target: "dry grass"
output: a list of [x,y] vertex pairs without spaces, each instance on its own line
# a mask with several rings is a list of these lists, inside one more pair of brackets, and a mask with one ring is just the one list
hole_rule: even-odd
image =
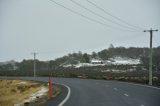
[[14,80],[0,80],[0,106],[14,106],[12,105],[20,102],[27,98],[33,93],[37,92],[41,88],[42,84],[36,83],[34,83],[30,81]]

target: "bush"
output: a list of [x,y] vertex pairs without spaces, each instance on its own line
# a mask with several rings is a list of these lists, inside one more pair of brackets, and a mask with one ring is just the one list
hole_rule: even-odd
[[20,92],[22,92],[26,91],[28,87],[24,85],[18,85],[17,88]]
[[16,89],[10,89],[12,90],[10,91],[15,93],[16,91]]

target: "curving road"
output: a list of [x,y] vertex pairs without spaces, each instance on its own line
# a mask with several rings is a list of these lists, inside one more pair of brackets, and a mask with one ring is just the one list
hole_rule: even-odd
[[[70,87],[71,93],[70,97],[64,105],[65,106],[160,106],[160,88],[154,88],[141,85],[138,85],[129,83],[114,81],[97,80],[83,79],[63,78],[53,78],[53,82],[67,85]],[[49,80],[48,79],[48,78],[41,77],[43,78],[38,78],[35,80],[45,81]],[[66,95],[63,94],[64,95],[59,98],[63,99],[64,99]],[[51,101],[51,103],[47,106],[54,106]],[[27,79],[34,80],[36,79],[32,78],[24,78]],[[65,90],[66,93],[69,91]],[[60,102],[60,99],[59,100],[58,102]]]
[[[160,89],[156,88],[152,88],[150,87],[133,84],[120,82],[114,81],[94,80],[86,79],[82,79],[64,78],[53,78],[53,82],[64,84],[69,86],[71,90],[71,94],[68,100],[65,104],[64,106],[160,106]],[[47,78],[39,78],[36,80],[47,81]]]

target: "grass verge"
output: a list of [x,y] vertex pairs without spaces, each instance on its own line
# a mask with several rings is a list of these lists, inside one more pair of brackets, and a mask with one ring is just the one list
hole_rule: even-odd
[[[42,104],[48,100],[48,87],[47,83],[43,83],[32,81],[16,80],[0,80],[0,106],[14,106],[16,103],[16,105],[25,106],[36,106]],[[56,97],[61,92],[61,88],[59,86],[55,85],[53,85],[53,97]],[[39,94],[37,93],[45,90],[47,92],[43,92],[43,94]],[[34,99],[35,98],[37,99]]]

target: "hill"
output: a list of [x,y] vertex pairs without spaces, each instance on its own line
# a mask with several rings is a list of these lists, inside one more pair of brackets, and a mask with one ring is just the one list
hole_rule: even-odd
[[[148,70],[149,56],[149,48],[145,48],[131,47],[127,48],[123,47],[115,47],[112,45],[107,49],[105,49],[98,52],[92,52],[91,54],[83,53],[80,51],[76,53],[71,53],[62,57],[58,58],[54,60],[46,61],[42,61],[36,60],[36,70],[38,71],[39,75],[49,75],[49,73],[51,73],[56,70],[71,70],[71,68],[75,68],[92,67],[103,67],[110,66],[113,68],[115,68],[111,66],[115,66],[122,65],[123,67],[127,67],[130,65],[131,68],[128,68],[128,70],[133,70],[133,66],[140,67],[136,69],[139,70]],[[16,76],[18,75],[22,75],[29,76],[33,75],[33,60],[24,60],[21,62],[16,62],[12,60],[11,62],[7,62],[3,63],[0,64],[0,74],[1,76],[12,75]],[[160,47],[156,47],[158,48],[153,48],[153,71],[160,71]]]

